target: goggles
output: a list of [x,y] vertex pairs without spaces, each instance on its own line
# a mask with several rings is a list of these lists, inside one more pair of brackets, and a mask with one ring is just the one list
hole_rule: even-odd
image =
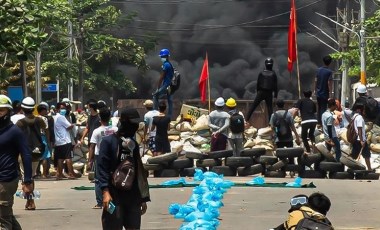
[[290,203],[291,206],[303,205],[307,203],[308,202],[307,197],[298,197],[294,198],[291,198]]

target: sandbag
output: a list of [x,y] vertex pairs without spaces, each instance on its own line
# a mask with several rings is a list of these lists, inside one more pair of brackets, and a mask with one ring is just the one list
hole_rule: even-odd
[[208,124],[208,115],[202,114],[204,115],[202,115],[197,119],[195,123],[192,127],[192,131],[207,130],[209,129]]
[[271,135],[264,135],[262,136],[258,136],[258,138],[265,140],[273,140],[273,136]]
[[371,132],[372,133],[371,138],[367,138],[371,140],[369,141],[373,144],[379,143],[378,142],[378,140],[379,136],[377,136]]
[[145,123],[143,122],[139,122],[139,126],[138,131],[144,131],[145,127]]
[[340,139],[342,140],[347,144],[351,144],[348,142],[347,135],[347,130],[345,130],[341,132]]
[[365,131],[366,133],[372,130],[374,126],[373,122],[367,122],[365,126]]
[[343,144],[342,146],[341,144],[341,151],[347,154],[348,155],[350,155],[352,150],[352,148],[348,145],[347,144]]
[[192,132],[181,132],[180,135],[181,139],[184,141],[190,138],[191,138],[192,134]]
[[191,131],[192,129],[191,124],[189,122],[185,121],[184,122],[180,122],[182,123],[176,125],[175,129],[182,132]]
[[330,152],[327,148],[325,144],[326,143],[319,143],[315,145],[319,152],[324,156],[327,161],[331,161],[332,162],[336,161],[334,156]]
[[182,142],[178,141],[171,141],[170,144],[171,148],[171,152],[176,153],[178,153],[182,151],[183,149],[184,144]]
[[258,139],[258,138],[254,140],[256,146],[257,145],[264,145],[270,147],[272,149],[274,149],[274,146],[273,141],[271,141],[263,139]]
[[198,135],[194,136],[193,135],[190,139],[190,143],[194,145],[195,146],[199,146],[203,144],[209,143],[209,140],[206,138],[202,137]]
[[197,148],[193,146],[190,142],[186,141],[183,145],[183,146],[182,150],[188,152],[196,152],[201,153],[201,151]]
[[370,150],[377,153],[380,153],[380,143],[372,144],[374,143],[370,144]]
[[267,127],[265,128],[261,128],[259,129],[257,134],[259,135],[257,136],[272,136],[273,134],[272,128],[271,127]]
[[248,139],[244,145],[244,148],[253,148],[251,147],[255,146],[255,141],[251,139]]
[[169,135],[168,138],[169,141],[178,141],[182,138],[178,135]]
[[372,132],[378,136],[379,134],[380,136],[380,126],[379,126],[375,124],[374,124],[371,131]]
[[255,138],[257,134],[257,129],[253,127],[251,127],[247,129],[244,131],[244,134],[245,138]]

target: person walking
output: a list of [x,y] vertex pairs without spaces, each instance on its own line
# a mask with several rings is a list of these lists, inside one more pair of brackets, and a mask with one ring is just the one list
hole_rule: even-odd
[[156,156],[167,153],[172,151],[171,150],[170,143],[168,139],[168,131],[170,128],[170,117],[166,115],[165,114],[166,109],[166,105],[164,101],[159,102],[159,112],[158,116],[153,117],[152,128],[152,130],[156,130],[155,141],[155,149],[154,156]]
[[268,114],[268,120],[270,120],[270,117],[273,112],[273,93],[276,100],[278,92],[277,80],[277,76],[275,72],[274,70],[273,72],[273,64],[274,62],[272,58],[268,57],[265,61],[265,69],[259,74],[257,82],[257,93],[253,103],[247,114],[245,118],[247,122],[248,122],[251,116],[257,107],[261,102],[261,101],[265,100],[266,105]]
[[22,229],[15,217],[13,212],[14,196],[18,188],[19,176],[19,167],[18,158],[21,156],[24,173],[22,180],[22,189],[26,196],[34,192],[34,184],[32,178],[32,165],[31,152],[29,148],[25,134],[15,125],[10,120],[12,105],[10,98],[4,95],[0,95],[0,173],[0,217],[1,229],[7,229],[20,230]]
[[99,153],[100,144],[103,138],[103,137],[108,136],[115,133],[117,130],[117,128],[108,125],[111,118],[111,112],[107,107],[103,107],[105,108],[100,109],[99,113],[100,121],[101,125],[92,132],[91,138],[89,144],[90,142],[89,153],[89,158],[88,162],[93,166],[95,173],[95,192],[96,200],[97,204],[92,208],[95,209],[101,209],[102,207],[102,190],[101,190],[98,178],[98,170],[96,167],[96,163],[98,159]]
[[172,65],[169,60],[170,54],[170,53],[169,49],[162,49],[159,54],[162,64],[160,77],[157,84],[157,89],[153,94],[154,109],[158,111],[159,104],[159,100],[164,96],[168,97],[167,98],[168,110],[167,114],[171,120],[173,110],[173,101],[171,93],[167,90],[170,85],[174,74],[174,69]]
[[328,101],[328,108],[322,115],[322,124],[325,142],[327,147],[329,151],[334,147],[335,151],[335,157],[337,162],[341,161],[340,160],[341,154],[340,142],[337,136],[336,131],[334,127],[334,112],[336,108],[336,103],[335,99],[331,98]]
[[243,113],[242,112],[237,110],[237,104],[235,100],[236,99],[230,98],[226,101],[226,107],[229,109],[228,113],[230,116],[230,121],[228,137],[229,144],[231,147],[233,151],[233,155],[236,156],[240,156],[241,151],[245,148],[243,148],[244,134],[244,130],[246,125]]
[[[144,215],[147,209],[147,202],[150,201],[149,186],[147,176],[144,172],[143,166],[139,151],[139,146],[134,138],[139,126],[140,118],[137,110],[133,108],[125,108],[120,110],[119,130],[114,134],[103,137],[102,141],[100,145],[98,160],[96,162],[96,167],[98,170],[98,178],[103,194],[103,199],[102,226],[104,230],[120,230],[124,227],[126,229],[140,229],[141,225],[141,216]],[[132,187],[128,190],[124,191],[116,188],[111,181],[113,174],[123,159],[130,159],[133,163],[135,172]],[[127,143],[123,140],[128,140],[128,148],[122,147]],[[112,213],[111,206],[116,207]]]
[[152,128],[153,119],[154,117],[159,115],[160,114],[159,111],[155,110],[153,107],[153,101],[151,100],[146,100],[143,104],[145,107],[147,111],[144,116],[144,121],[145,125],[144,132],[144,137],[145,139],[148,134],[148,140],[146,140],[147,144],[148,144],[148,148],[152,153],[156,152],[155,146],[155,142],[156,130]]
[[304,98],[298,100],[295,107],[299,110],[302,119],[301,124],[302,131],[301,132],[301,136],[304,146],[306,149],[306,153],[311,153],[311,149],[308,141],[308,137],[314,147],[315,143],[315,137],[314,133],[316,126],[317,122],[316,115],[317,110],[316,109],[316,105],[312,100],[311,98],[312,94],[312,90],[308,90],[303,92],[304,96]]
[[317,115],[318,124],[321,125],[322,123],[322,115],[327,109],[327,102],[329,97],[330,99],[332,92],[332,76],[333,72],[329,67],[333,59],[329,56],[324,56],[323,59],[324,66],[318,68],[315,80],[315,91],[317,99],[318,109],[318,117]]
[[365,130],[365,122],[363,117],[364,109],[364,104],[361,104],[357,103],[355,107],[356,109],[355,113],[352,119],[354,123],[355,131],[358,136],[356,141],[353,143],[351,157],[354,159],[358,159],[358,158],[361,154],[365,160],[366,166],[367,166],[367,170],[372,171],[370,157],[371,157],[371,153],[367,142],[367,138]]
[[37,107],[38,117],[40,117],[44,122],[46,126],[46,130],[41,129],[41,137],[43,142],[45,146],[45,149],[40,160],[41,163],[43,168],[42,173],[42,178],[45,179],[49,177],[49,163],[51,156],[51,147],[50,142],[51,144],[50,136],[51,138],[50,132],[49,119],[47,118],[48,114],[48,110],[49,106],[44,102],[41,102]]
[[230,116],[227,112],[223,111],[225,105],[225,101],[222,97],[218,97],[215,101],[216,110],[212,111],[209,115],[208,120],[208,125],[211,130],[212,134],[211,143],[211,151],[225,150],[227,146],[228,130],[228,128],[230,124]]
[[25,115],[23,113],[21,106],[21,102],[19,101],[14,101],[13,104],[13,113],[11,117],[11,122],[12,120],[13,124],[16,124],[18,120],[19,120],[25,117]]

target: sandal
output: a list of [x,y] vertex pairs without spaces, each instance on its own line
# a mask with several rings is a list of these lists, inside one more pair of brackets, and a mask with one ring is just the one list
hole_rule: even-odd
[[95,206],[91,208],[93,209],[102,209],[102,206],[100,205],[95,205]]

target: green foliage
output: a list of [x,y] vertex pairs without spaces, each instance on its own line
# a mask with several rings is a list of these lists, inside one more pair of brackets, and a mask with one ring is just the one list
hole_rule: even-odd
[[[367,81],[371,83],[375,82],[380,84],[380,10],[377,10],[374,15],[366,20],[365,23],[366,37],[370,37],[366,39],[366,71]],[[356,76],[360,75],[360,54],[359,41],[357,36],[350,36],[350,42],[349,46],[348,51],[344,52],[338,52],[331,55],[334,59],[345,60],[349,71],[349,76]],[[345,68],[345,66],[342,66],[341,69]]]

